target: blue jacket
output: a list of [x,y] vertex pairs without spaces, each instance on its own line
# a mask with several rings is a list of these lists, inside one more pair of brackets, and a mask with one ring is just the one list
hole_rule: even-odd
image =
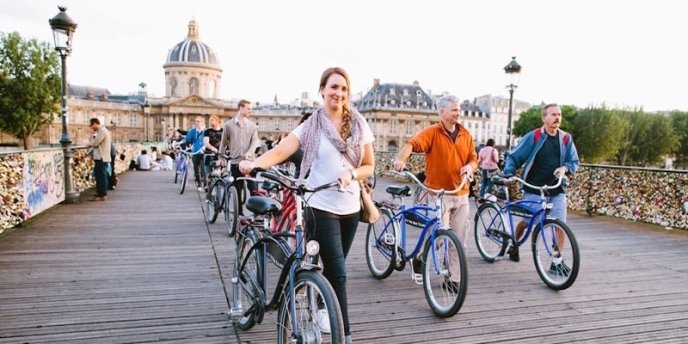
[[[514,175],[516,169],[526,163],[521,174],[521,178],[525,180],[532,167],[536,155],[544,144],[546,135],[544,127],[541,127],[530,132],[523,137],[518,144],[506,158],[504,170],[504,175],[509,176]],[[576,172],[579,166],[579,160],[576,148],[573,142],[571,135],[563,130],[559,129],[559,140],[561,152],[560,157],[560,166],[567,166],[570,175]],[[564,192],[566,191],[566,186],[562,185]]]
[[[184,141],[187,143],[193,143],[193,152],[198,152],[203,148],[204,144],[204,140],[205,128],[199,131],[195,128],[193,128],[188,131]],[[202,153],[197,154],[203,154]]]

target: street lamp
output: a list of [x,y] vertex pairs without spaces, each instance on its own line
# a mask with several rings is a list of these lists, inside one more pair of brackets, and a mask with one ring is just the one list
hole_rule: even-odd
[[514,91],[518,86],[520,75],[521,67],[515,59],[515,55],[507,66],[504,67],[504,70],[507,76],[509,84],[505,86],[509,91],[510,95],[509,102],[508,123],[507,130],[507,137],[506,150],[505,154],[509,154],[511,148],[512,134],[512,122],[513,100],[513,95]]
[[66,58],[71,53],[72,37],[77,25],[66,13],[67,8],[63,6],[58,6],[60,11],[56,16],[49,20],[49,23],[53,32],[55,47],[61,58],[62,80],[62,99],[61,104],[62,126],[62,133],[60,141],[64,152],[64,167],[65,199],[66,203],[76,203],[79,198],[79,192],[74,190],[71,179],[71,163],[72,153],[70,149],[71,139],[68,132],[66,117],[67,115],[67,83]]
[[113,143],[117,143],[117,136],[116,134],[117,124],[113,121],[111,119],[110,124],[111,125],[113,132]]
[[144,119],[145,138],[145,142],[148,142],[148,119],[149,113],[148,109],[151,107],[147,99],[144,102],[140,104]]

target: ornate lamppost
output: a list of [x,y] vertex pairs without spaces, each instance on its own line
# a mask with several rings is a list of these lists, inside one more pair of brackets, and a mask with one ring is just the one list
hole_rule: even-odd
[[513,95],[514,91],[518,86],[520,75],[521,67],[515,59],[515,55],[507,66],[505,66],[504,69],[508,79],[506,87],[509,91],[510,96],[509,99],[508,122],[507,129],[507,135],[506,150],[505,155],[510,153],[512,138],[512,123],[513,101]]
[[62,80],[62,98],[61,102],[62,132],[60,142],[63,148],[64,154],[64,167],[65,203],[74,203],[78,201],[79,197],[79,192],[74,189],[71,178],[71,164],[72,152],[70,148],[72,141],[69,135],[67,125],[67,83],[66,58],[71,52],[72,38],[77,25],[66,13],[67,8],[63,6],[58,6],[60,11],[56,16],[49,20],[49,23],[53,32],[55,47],[61,58]]

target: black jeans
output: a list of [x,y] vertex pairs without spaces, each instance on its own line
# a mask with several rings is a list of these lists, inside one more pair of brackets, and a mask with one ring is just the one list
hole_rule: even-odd
[[94,160],[94,171],[96,186],[96,196],[107,196],[108,182],[108,176],[107,171],[108,163],[104,162],[101,160]]
[[[238,201],[241,206],[239,208],[239,214],[243,214],[243,206],[246,200],[256,189],[256,183],[251,181],[239,180],[235,178],[244,177],[246,176],[239,170],[237,163],[230,163],[230,169],[231,175],[236,179],[233,183],[237,190],[238,197]],[[246,188],[243,186],[246,184]],[[249,190],[245,190],[247,188]]]
[[345,334],[349,336],[350,332],[347,303],[346,282],[346,274],[345,259],[348,254],[354,239],[359,221],[359,212],[347,215],[338,215],[312,208],[306,208],[305,213],[306,217],[307,235],[309,239],[317,240],[320,245],[320,257],[323,263],[323,274],[332,286],[337,296],[341,309],[344,325]]
[[203,175],[203,154],[197,154],[192,156],[193,167],[194,171],[194,175],[197,187],[200,187],[204,185],[203,180],[204,182]]

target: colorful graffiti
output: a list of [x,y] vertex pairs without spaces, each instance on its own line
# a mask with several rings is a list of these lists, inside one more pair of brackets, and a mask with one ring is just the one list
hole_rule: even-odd
[[26,202],[24,211],[26,219],[61,202],[65,199],[64,190],[64,177],[63,172],[64,162],[64,158],[62,150],[53,150],[49,151],[29,152],[24,155],[25,160],[24,165],[24,192]]

